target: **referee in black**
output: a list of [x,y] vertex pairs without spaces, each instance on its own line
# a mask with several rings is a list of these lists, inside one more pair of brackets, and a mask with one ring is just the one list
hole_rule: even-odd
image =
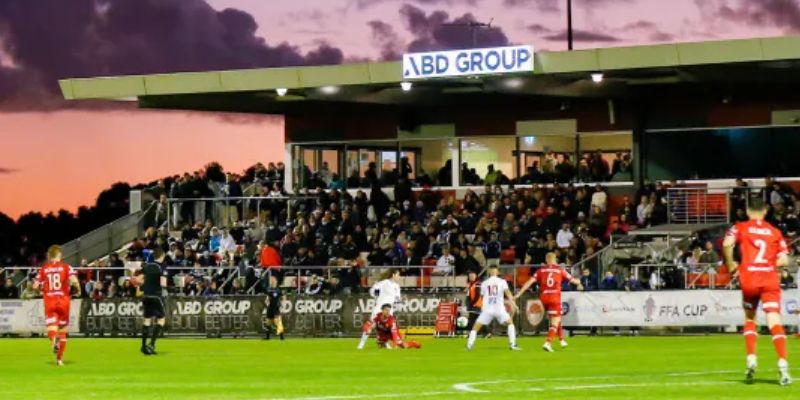
[[[144,318],[143,322],[142,333],[141,352],[146,355],[156,355],[155,347],[156,341],[164,327],[166,319],[165,306],[163,294],[166,291],[168,274],[166,269],[163,265],[165,257],[165,253],[161,248],[157,248],[152,251],[152,256],[148,262],[143,263],[142,268],[136,272],[137,277],[143,280],[142,291],[143,289],[143,297],[142,301]],[[150,344],[146,343],[148,338],[150,338]]]

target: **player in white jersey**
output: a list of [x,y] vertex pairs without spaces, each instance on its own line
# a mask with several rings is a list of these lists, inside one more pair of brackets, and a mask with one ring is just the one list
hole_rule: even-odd
[[469,334],[467,346],[467,350],[472,350],[477,336],[477,332],[484,326],[489,324],[494,320],[501,324],[507,324],[509,342],[511,350],[521,350],[516,344],[516,331],[512,320],[505,307],[505,299],[513,300],[514,298],[510,290],[506,281],[498,277],[499,271],[497,265],[490,265],[488,271],[489,277],[481,283],[482,308],[477,320]]
[[371,287],[369,292],[372,297],[376,299],[370,318],[364,323],[360,342],[357,349],[363,349],[374,327],[373,319],[382,312],[381,307],[386,304],[393,305],[401,301],[401,290],[399,284],[401,276],[399,270],[391,269],[382,275],[381,280],[376,283]]

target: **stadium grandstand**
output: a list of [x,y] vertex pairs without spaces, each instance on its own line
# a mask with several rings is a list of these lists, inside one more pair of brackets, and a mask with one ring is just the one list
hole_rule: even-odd
[[[565,333],[607,336],[743,332],[755,337],[754,320],[771,321],[776,312],[751,307],[752,317],[743,327],[742,280],[733,269],[732,253],[742,234],[730,226],[762,213],[777,231],[755,226],[748,233],[783,236],[771,251],[772,260],[788,260],[779,270],[783,298],[763,305],[784,312],[786,326],[797,327],[797,260],[800,244],[800,163],[791,150],[800,144],[800,101],[796,99],[800,38],[784,37],[536,53],[526,46],[406,54],[403,61],[320,66],[67,79],[60,81],[64,98],[136,101],[141,108],[270,114],[284,117],[285,159],[235,174],[214,163],[197,172],[176,175],[128,192],[128,214],[48,251],[49,263],[65,261],[78,269],[71,327],[58,328],[87,336],[143,336],[141,352],[151,356],[162,326],[167,336],[249,337],[276,334],[280,337],[361,337],[360,351],[375,324],[381,348],[420,348],[418,341],[404,341],[396,325],[402,320],[403,335],[423,334],[440,338],[470,334],[467,350],[471,351],[484,314],[475,301],[476,278],[501,283],[484,291],[501,318],[490,317],[485,336],[507,334],[511,350],[518,350],[516,335],[548,335],[543,349],[552,353],[556,335],[566,349]],[[3,267],[2,298],[13,299],[18,315],[32,312],[43,272],[28,256]],[[605,383],[628,375],[595,375],[610,362],[608,338],[589,338],[601,349],[581,367],[593,370],[589,385],[552,386],[560,390],[618,390],[652,383]],[[498,376],[469,375],[472,383],[457,383],[439,391],[409,393],[408,398],[488,394]],[[714,377],[731,371],[665,371],[656,378],[663,387],[720,384]],[[785,332],[769,323],[776,346],[781,385],[789,385]],[[15,335],[41,334],[40,324],[12,315],[0,332]],[[710,363],[724,339],[706,349],[698,338],[689,338],[692,354]],[[626,349],[624,354],[661,354],[656,364],[674,360],[655,342],[641,341],[652,348]],[[299,358],[296,351],[269,355],[288,364],[327,358],[326,352]],[[143,327],[139,316],[150,314],[143,301],[156,298],[161,308]],[[315,398],[371,398],[372,393],[340,396],[309,387]],[[543,303],[544,287],[558,294],[557,300]],[[416,359],[402,359],[411,368],[430,368]],[[525,384],[540,381],[515,376],[510,382]],[[456,358],[460,366],[472,363],[463,353]],[[537,281],[538,295],[526,290]]]

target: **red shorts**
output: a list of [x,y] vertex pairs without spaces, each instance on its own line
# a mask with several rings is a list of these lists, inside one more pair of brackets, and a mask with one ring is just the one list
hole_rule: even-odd
[[560,317],[562,314],[562,303],[560,297],[555,297],[541,296],[540,299],[546,312],[548,316],[553,317]]
[[780,288],[774,287],[752,286],[742,286],[743,307],[747,310],[757,310],[760,302],[764,312],[775,312],[780,313],[781,309],[781,292]]
[[45,312],[45,322],[47,326],[57,326],[61,328],[69,326],[70,308],[70,299],[68,298],[58,297],[60,298],[45,298],[44,302]]

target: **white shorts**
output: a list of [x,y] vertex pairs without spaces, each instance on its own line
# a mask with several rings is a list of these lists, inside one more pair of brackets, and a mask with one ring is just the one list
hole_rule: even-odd
[[483,310],[480,314],[477,319],[477,323],[484,325],[488,325],[494,320],[501,324],[505,324],[510,321],[510,316],[507,311],[503,310]]

